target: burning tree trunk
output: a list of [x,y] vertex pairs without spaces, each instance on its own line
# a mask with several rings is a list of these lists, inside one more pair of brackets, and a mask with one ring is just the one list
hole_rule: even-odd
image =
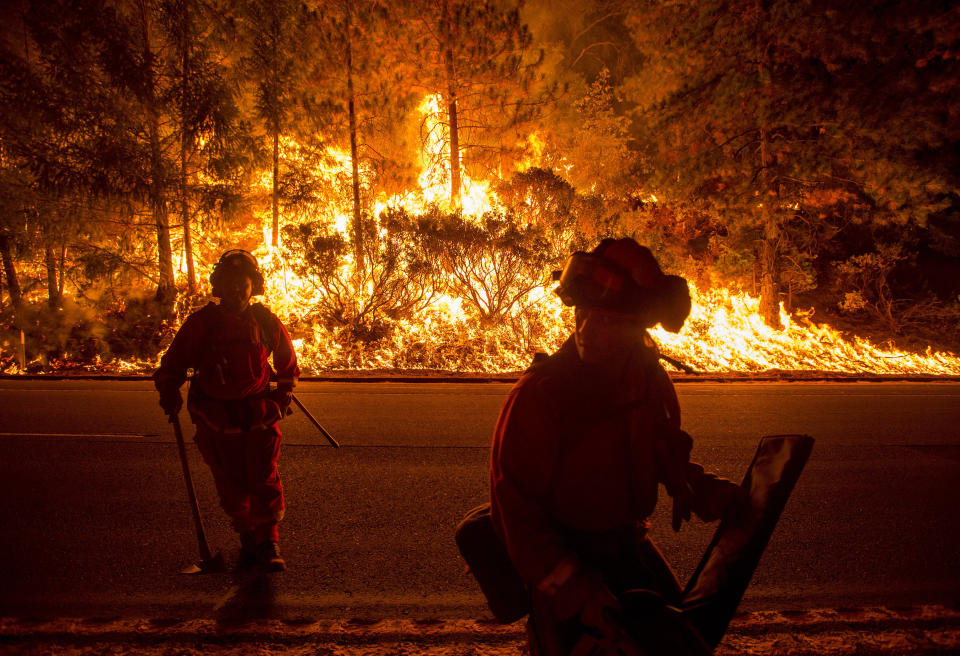
[[445,2],[442,8],[441,25],[441,31],[445,45],[444,52],[444,66],[447,78],[448,127],[450,148],[449,159],[450,163],[451,205],[452,210],[459,209],[461,202],[460,194],[461,184],[459,134],[457,107],[458,98],[455,59],[451,44],[453,37],[449,5]]
[[179,40],[181,76],[180,121],[180,182],[181,216],[184,238],[184,250],[187,266],[188,288],[191,293],[195,291],[196,281],[192,244],[190,206],[188,196],[188,156],[193,146],[187,126],[189,71],[188,38],[189,18],[188,13],[189,3],[184,3],[181,16]]
[[10,297],[11,303],[16,311],[20,308],[22,300],[22,293],[18,278],[16,267],[16,263],[13,257],[11,243],[7,234],[0,233],[0,257],[2,260],[4,271],[6,277],[7,289]]
[[19,360],[21,368],[26,368],[25,336],[21,322],[20,311],[22,307],[22,292],[19,282],[9,236],[0,231],[0,254],[7,282],[7,286],[15,316],[14,325],[19,327]]
[[779,258],[779,220],[776,207],[771,207],[778,199],[777,189],[771,185],[769,169],[767,134],[765,126],[761,126],[760,131],[761,228],[762,234],[757,254],[759,262],[760,296],[759,310],[762,318],[767,325],[778,330],[783,328],[780,319],[779,297],[780,293]]
[[156,293],[156,300],[164,307],[165,312],[172,313],[176,297],[176,293],[169,224],[164,185],[159,176],[163,176],[159,140],[159,128],[155,114],[150,117],[151,164],[152,176],[150,198],[153,217],[157,233],[158,255],[158,287]]
[[345,33],[348,106],[352,172],[353,212],[353,243],[355,271],[358,280],[363,276],[365,268],[363,258],[363,240],[362,217],[359,192],[360,186],[358,152],[357,124],[353,80],[353,69],[351,39],[352,2],[347,1],[347,23]]
[[51,309],[55,309],[60,305],[60,300],[57,270],[57,258],[52,244],[48,242],[44,246],[46,272],[47,276],[48,298],[48,305]]
[[196,287],[196,279],[192,242],[190,208],[188,200],[188,184],[186,168],[186,147],[183,143],[181,146],[181,159],[180,188],[182,211],[182,221],[184,237],[184,250],[187,264],[188,284],[188,288],[191,293],[195,291]]
[[59,263],[57,289],[58,296],[61,300],[64,292],[65,276],[65,263],[67,248],[66,243],[62,243],[60,248]]
[[779,278],[777,232],[775,225],[769,225],[765,227],[765,233],[759,247],[760,296],[759,311],[765,323],[772,328],[781,329],[779,300],[780,284]]
[[455,85],[455,71],[453,63],[453,53],[447,49],[447,76],[450,82],[447,88],[447,114],[450,128],[450,208],[455,210],[460,207],[460,129],[457,123],[457,89]]
[[279,243],[279,194],[278,189],[279,167],[279,130],[274,130],[272,144],[272,170],[271,193],[271,209],[272,221],[271,244],[273,247],[277,247]]
[[160,138],[160,124],[157,104],[154,65],[155,56],[150,45],[148,9],[145,2],[140,4],[143,45],[143,60],[146,77],[145,94],[149,138],[150,168],[151,181],[149,194],[151,209],[157,233],[158,257],[158,287],[156,293],[156,299],[161,306],[165,314],[172,314],[176,297],[176,293],[165,186],[163,160]]
[[449,93],[451,97],[448,106],[450,145],[451,194],[451,209],[455,209],[459,208],[461,203],[460,192],[461,185],[459,143],[459,134],[457,118],[457,105],[455,91],[451,85]]
[[758,255],[760,260],[760,300],[759,309],[764,322],[769,326],[776,329],[782,329],[779,312],[779,298],[780,286],[778,260],[779,254],[779,221],[778,210],[779,194],[778,183],[771,179],[770,168],[767,104],[770,82],[770,72],[767,64],[768,48],[763,39],[763,9],[761,0],[756,0],[758,67],[761,97],[758,115],[760,146],[760,199],[762,239]]

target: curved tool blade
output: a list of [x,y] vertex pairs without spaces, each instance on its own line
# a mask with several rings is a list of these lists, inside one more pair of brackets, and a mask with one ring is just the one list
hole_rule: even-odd
[[181,570],[180,574],[194,575],[203,574],[220,573],[227,570],[226,564],[222,552],[218,551],[216,554],[207,559],[201,560],[199,563],[193,564]]

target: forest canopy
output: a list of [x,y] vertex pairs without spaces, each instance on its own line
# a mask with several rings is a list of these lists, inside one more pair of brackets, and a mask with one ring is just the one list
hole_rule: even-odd
[[821,0],[585,1],[458,0],[10,0],[0,12],[0,371],[150,368],[185,315],[210,300],[207,276],[220,253],[235,246],[257,252],[270,283],[266,300],[288,324],[312,368],[522,369],[534,351],[555,348],[569,328],[552,294],[551,272],[574,250],[589,249],[604,237],[630,236],[651,247],[667,270],[685,275],[697,289],[741,291],[757,299],[756,312],[773,335],[794,317],[914,350],[957,348],[960,302],[960,7],[926,0],[844,3]]

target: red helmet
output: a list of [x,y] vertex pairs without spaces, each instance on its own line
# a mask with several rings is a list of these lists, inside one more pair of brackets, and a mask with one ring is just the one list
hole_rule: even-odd
[[222,296],[219,286],[227,275],[239,273],[250,277],[252,285],[251,297],[264,294],[264,279],[259,269],[258,263],[255,257],[247,251],[242,249],[231,249],[221,255],[210,276],[213,296]]
[[637,315],[644,319],[646,325],[651,326],[661,323],[665,329],[678,333],[689,313],[691,305],[687,282],[681,277],[664,275],[651,251],[630,238],[605,239],[590,253],[579,251],[570,256],[562,272],[554,272],[554,278],[560,282],[555,290],[565,305],[590,306]]

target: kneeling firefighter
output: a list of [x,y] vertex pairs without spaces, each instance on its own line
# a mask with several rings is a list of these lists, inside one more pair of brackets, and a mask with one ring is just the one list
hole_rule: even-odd
[[569,655],[584,636],[614,638],[621,633],[619,594],[637,587],[655,591],[668,601],[678,601],[682,590],[673,572],[647,533],[661,483],[673,500],[673,530],[693,512],[708,522],[720,518],[728,505],[744,496],[738,485],[710,474],[688,459],[693,441],[680,428],[680,410],[673,384],[660,364],[656,345],[646,330],[658,324],[678,332],[690,311],[689,293],[684,278],[664,275],[651,252],[631,239],[605,239],[591,253],[577,252],[568,259],[556,290],[565,304],[575,306],[575,332],[556,353],[535,363],[511,390],[499,416],[492,445],[490,480],[491,519],[495,530],[532,597],[527,630],[531,653],[547,656]]
[[[294,387],[300,374],[290,337],[279,319],[262,304],[250,304],[251,297],[264,294],[264,280],[253,254],[236,248],[223,253],[210,276],[213,295],[221,300],[190,315],[180,328],[154,375],[161,406],[168,415],[175,416],[182,406],[181,387],[190,368],[195,371],[189,390],[187,407],[196,429],[195,442],[211,471],[223,510],[227,513],[241,540],[241,566],[261,565],[269,571],[281,571],[287,567],[279,552],[278,524],[285,512],[284,494],[277,466],[281,440],[278,421],[288,413]],[[269,359],[272,353],[276,373],[277,389],[270,390],[271,370]]]

